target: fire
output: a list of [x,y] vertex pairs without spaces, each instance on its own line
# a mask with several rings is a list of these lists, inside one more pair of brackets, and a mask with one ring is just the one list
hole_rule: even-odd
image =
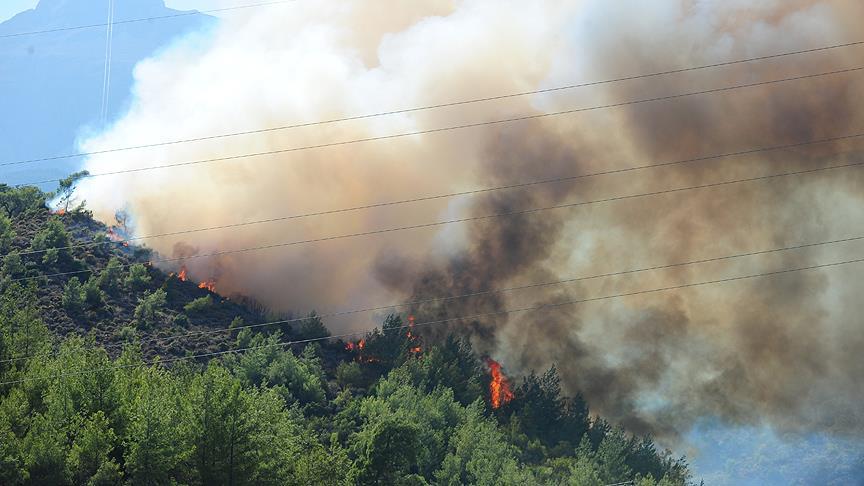
[[66,209],[64,208],[59,208],[50,212],[55,215],[62,216],[66,214]]
[[185,266],[186,265],[182,265],[178,274],[177,273],[177,277],[180,281],[184,282],[187,281],[187,270]]
[[198,287],[202,289],[205,289],[211,292],[215,292],[216,290],[215,284],[215,280],[211,279],[209,279],[199,283]]
[[414,354],[418,354],[422,352],[422,350],[421,346],[418,346],[410,348],[410,352]]
[[410,339],[414,339],[415,337],[412,332],[413,329],[415,324],[415,316],[413,315],[409,315],[408,318],[408,325],[409,329],[406,334],[406,336]]
[[501,365],[491,358],[487,358],[487,365],[490,371],[491,379],[489,387],[490,395],[490,401],[493,409],[497,409],[511,401],[515,396],[506,377],[501,370]]
[[129,243],[126,241],[122,235],[118,233],[115,227],[110,227],[107,232],[108,238],[113,242],[121,243],[124,247],[128,247]]
[[351,342],[350,341],[346,344],[345,349],[349,351],[362,350],[365,348],[365,339],[360,339],[357,343]]

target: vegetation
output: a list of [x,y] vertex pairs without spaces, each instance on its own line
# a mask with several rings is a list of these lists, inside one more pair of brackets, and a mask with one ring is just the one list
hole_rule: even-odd
[[[83,213],[52,216],[32,190],[0,187],[0,210],[9,214],[10,252],[4,257],[0,282],[0,484],[112,485],[201,484],[522,485],[545,484],[600,485],[631,480],[641,486],[686,484],[690,479],[685,461],[657,451],[650,437],[635,437],[591,414],[582,397],[564,397],[555,368],[512,384],[513,395],[497,409],[489,401],[489,370],[467,341],[455,336],[431,343],[408,331],[399,316],[389,316],[378,330],[351,344],[330,338],[319,316],[312,314],[292,327],[247,327],[264,321],[265,315],[138,262],[135,251],[116,243],[65,248],[106,231]],[[51,268],[43,261],[51,248],[58,252]],[[81,273],[47,277],[66,270]]]

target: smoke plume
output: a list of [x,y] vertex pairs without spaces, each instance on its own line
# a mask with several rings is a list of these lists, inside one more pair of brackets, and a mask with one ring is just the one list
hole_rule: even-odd
[[[315,121],[612,78],[855,41],[864,6],[852,1],[677,1],[643,2],[466,0],[386,3],[355,0],[325,3],[303,1],[226,18],[215,31],[187,38],[136,68],[136,87],[128,113],[106,132],[81,144],[85,151]],[[136,235],[148,235],[678,160],[845,135],[863,128],[861,73],[854,72],[731,91],[483,127],[89,179],[79,189],[99,217],[110,221],[118,209],[130,213]],[[860,264],[453,321],[446,327],[470,335],[476,346],[516,373],[558,366],[567,392],[582,391],[594,409],[638,431],[674,437],[701,417],[714,416],[736,423],[766,423],[783,430],[864,434],[860,377],[864,371]],[[373,304],[456,295],[855,236],[864,219],[861,169],[845,168],[421,229],[187,260],[192,278],[214,279],[220,292],[246,294],[282,310],[323,312]],[[177,257],[666,190],[863,161],[855,139],[454,198],[147,240],[162,256]],[[490,102],[90,157],[85,168],[95,173],[351,140],[689,92],[856,67],[863,48],[855,47]],[[862,257],[862,243],[848,243],[425,304],[414,308],[418,322],[533,307]],[[379,315],[329,322],[333,331],[368,327]]]

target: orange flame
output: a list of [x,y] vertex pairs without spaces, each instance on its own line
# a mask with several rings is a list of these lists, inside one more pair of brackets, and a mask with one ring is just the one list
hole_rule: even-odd
[[351,342],[350,341],[346,344],[345,349],[349,351],[362,350],[364,349],[365,345],[365,339],[360,339],[357,343]]
[[497,409],[511,401],[515,397],[511,389],[509,382],[502,372],[500,364],[491,358],[487,358],[487,363],[492,378],[489,385],[490,397],[490,401],[493,409]]
[[202,289],[205,289],[211,292],[215,292],[216,291],[215,282],[213,279],[208,279],[210,280],[206,280],[199,283],[198,287]]
[[55,215],[62,216],[66,214],[66,209],[64,208],[59,208],[50,212]]
[[421,346],[418,346],[410,348],[410,352],[414,354],[418,354],[421,353],[422,349]]
[[110,227],[107,231],[107,236],[112,242],[116,242],[121,244],[122,246],[127,247],[129,246],[129,242],[119,233],[117,232],[116,227]]
[[413,329],[415,324],[415,316],[413,315],[409,315],[408,318],[408,324],[409,330],[407,331],[406,336],[410,339],[414,339],[415,337],[412,332]]
[[182,265],[179,272],[177,276],[178,279],[183,282],[187,281],[187,270],[185,266],[186,265]]

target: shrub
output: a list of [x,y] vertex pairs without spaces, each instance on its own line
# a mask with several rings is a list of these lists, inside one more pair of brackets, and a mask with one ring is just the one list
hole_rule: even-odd
[[88,279],[88,280],[83,286],[84,300],[87,305],[92,308],[98,307],[104,303],[104,293],[100,287],[100,278],[93,276]]
[[43,255],[42,262],[45,266],[49,266],[50,267],[55,265],[59,262],[60,258],[60,254],[59,250],[55,248],[51,248],[46,251]]
[[181,327],[188,327],[189,323],[189,319],[187,315],[183,314],[178,314],[174,317],[173,322],[174,324]]
[[315,312],[311,312],[302,322],[300,328],[300,334],[302,339],[316,339],[330,336],[330,332],[324,325],[320,317]]
[[154,324],[159,311],[165,306],[167,295],[164,290],[159,289],[154,292],[145,294],[145,296],[139,300],[139,303],[135,310],[134,315],[139,328],[144,327],[148,327]]
[[10,218],[6,215],[4,210],[0,209],[0,252],[4,252],[8,251],[15,236],[15,232],[12,228],[12,223]]
[[359,363],[351,361],[353,362],[341,362],[336,369],[336,381],[343,389],[351,387],[357,387],[363,384],[363,373]]
[[110,259],[108,263],[101,273],[99,279],[100,286],[106,293],[113,294],[119,289],[120,285],[122,269],[122,262],[116,257]]
[[79,312],[83,309],[84,301],[84,297],[82,287],[80,281],[77,277],[73,277],[66,283],[61,300],[63,306],[68,312],[73,313]]
[[184,311],[188,314],[199,313],[204,311],[210,308],[213,304],[213,300],[210,295],[206,295],[206,296],[196,299],[188,303],[184,307]]
[[10,276],[15,276],[19,275],[23,273],[25,269],[22,259],[18,253],[10,253],[3,258],[3,274]]
[[137,331],[134,327],[130,326],[123,326],[115,331],[115,336],[119,339],[124,342],[130,342],[134,341],[137,337]]
[[127,287],[134,289],[141,289],[147,286],[151,280],[147,266],[141,263],[130,266],[129,273],[124,282]]

